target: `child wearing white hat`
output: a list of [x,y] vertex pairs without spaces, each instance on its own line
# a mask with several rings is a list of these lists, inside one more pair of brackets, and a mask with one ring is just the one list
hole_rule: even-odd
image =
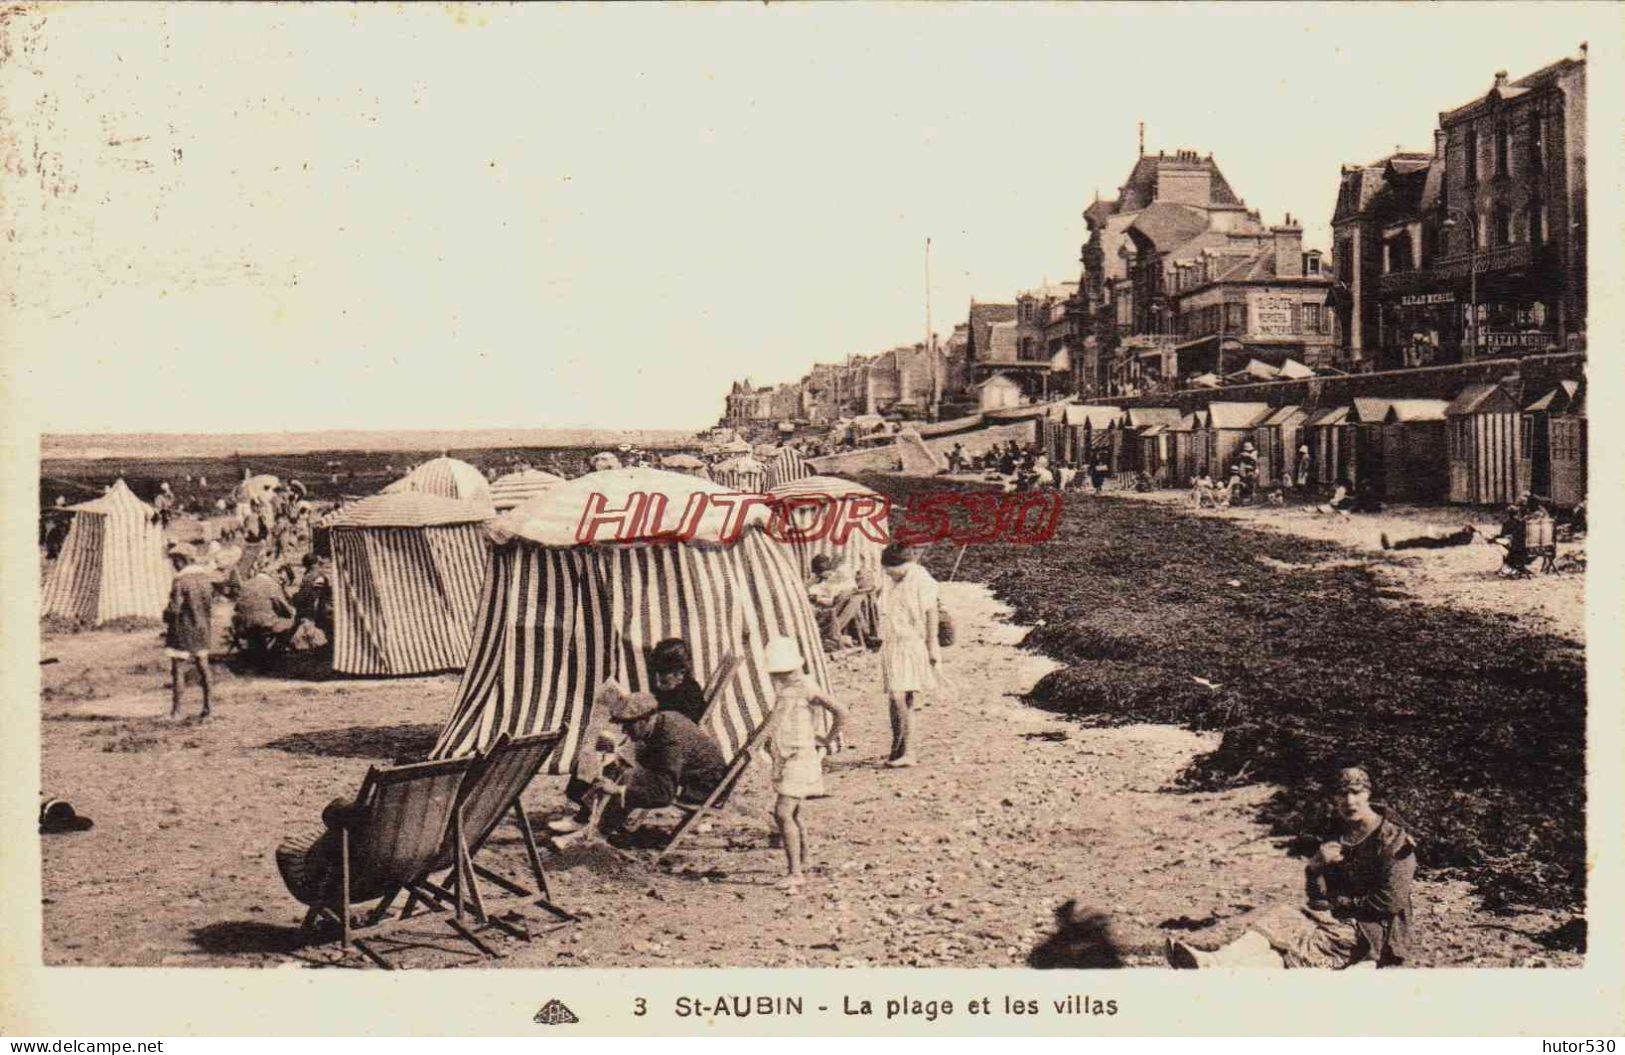
[[[787,858],[787,878],[779,885],[789,893],[799,889],[804,881],[803,871],[806,855],[805,828],[800,812],[803,799],[824,794],[820,749],[827,750],[838,737],[846,719],[846,709],[808,684],[802,674],[803,660],[795,640],[781,636],[768,642],[764,662],[777,694],[764,738],[763,761],[771,765],[773,783],[777,796],[774,813]],[[823,707],[831,716],[830,728],[822,738],[815,733],[813,707]]]

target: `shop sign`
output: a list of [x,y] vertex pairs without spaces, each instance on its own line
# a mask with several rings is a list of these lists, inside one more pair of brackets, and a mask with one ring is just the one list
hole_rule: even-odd
[[1258,336],[1287,336],[1295,333],[1293,321],[1295,299],[1288,296],[1260,294],[1248,298],[1252,316],[1250,332]]
[[1524,348],[1529,347],[1542,348],[1549,344],[1558,343],[1555,335],[1541,332],[1527,333],[1493,332],[1483,334],[1482,344],[1486,347],[1495,348]]
[[1400,302],[1402,306],[1415,306],[1454,303],[1456,295],[1452,292],[1412,294],[1403,296]]

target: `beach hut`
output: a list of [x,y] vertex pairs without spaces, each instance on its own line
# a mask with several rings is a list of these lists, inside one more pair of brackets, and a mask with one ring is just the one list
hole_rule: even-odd
[[693,455],[679,453],[665,456],[661,460],[661,468],[667,471],[679,473],[706,480],[711,480],[711,473],[705,462],[700,458]]
[[1300,405],[1289,405],[1273,409],[1254,429],[1254,440],[1258,457],[1258,481],[1261,486],[1287,485],[1295,480],[1297,455],[1304,423],[1309,416]]
[[1062,441],[1062,458],[1082,466],[1091,459],[1107,458],[1115,468],[1118,464],[1111,433],[1114,427],[1121,419],[1124,413],[1121,408],[1110,405],[1064,404],[1061,408],[1064,437]]
[[[793,500],[786,507],[785,518],[792,529],[803,534],[823,534],[821,538],[802,541],[787,536],[786,544],[794,551],[803,580],[811,578],[811,558],[821,553],[838,562],[845,562],[851,570],[866,568],[879,575],[879,556],[890,536],[886,518],[882,517],[875,530],[884,537],[878,539],[862,530],[852,529],[841,542],[835,542],[828,531],[818,532],[813,529],[821,519],[834,517],[848,523],[890,506],[886,498],[855,482],[835,477],[814,475],[781,485],[770,492],[777,498]],[[828,496],[830,502],[814,504],[811,496]],[[808,499],[805,505],[794,499]]]
[[483,474],[473,466],[457,459],[444,456],[426,462],[414,468],[403,477],[384,488],[382,493],[414,492],[455,499],[490,502],[490,485]]
[[1388,399],[1359,397],[1354,399],[1348,419],[1353,441],[1353,461],[1357,490],[1385,501],[1437,501],[1445,495],[1447,475],[1445,428],[1446,401],[1435,399]]
[[[685,640],[702,683],[730,652],[741,659],[738,674],[722,689],[706,726],[731,758],[765,717],[775,697],[764,665],[764,646],[779,635],[795,639],[805,660],[809,684],[827,692],[828,682],[821,640],[793,552],[767,535],[768,508],[752,505],[734,536],[724,534],[728,518],[724,507],[706,506],[687,542],[669,537],[696,496],[728,494],[728,487],[654,469],[624,469],[579,477],[492,521],[489,530],[495,546],[480,600],[473,650],[434,755],[448,758],[489,746],[500,736],[562,729],[566,735],[549,763],[559,773],[574,756],[596,692],[608,680],[634,691],[648,688],[647,654],[666,637]],[[577,528],[591,496],[602,496],[607,509],[625,508],[636,493],[665,496],[665,517],[616,534],[618,539],[577,543]],[[666,530],[665,539],[650,538],[649,531]]]
[[1518,474],[1520,454],[1521,407],[1500,384],[1470,384],[1447,406],[1449,475],[1448,500],[1454,503],[1481,505],[1506,505],[1518,498]]
[[1169,443],[1169,473],[1171,486],[1183,487],[1208,468],[1205,429],[1206,410],[1198,410],[1190,414],[1182,416],[1179,422],[1167,428]]
[[1571,508],[1585,499],[1587,439],[1583,389],[1578,381],[1564,381],[1524,408],[1520,446],[1519,489],[1546,498],[1556,505]]
[[491,515],[490,504],[410,491],[364,498],[341,509],[329,523],[334,563],[334,671],[364,675],[401,675],[460,669],[466,660],[488,553],[482,525]]
[[767,485],[767,467],[760,461],[748,454],[719,463],[712,470],[712,479],[728,490],[753,493],[765,492]]
[[1120,472],[1129,475],[1143,471],[1156,483],[1166,474],[1168,454],[1167,428],[1179,423],[1182,414],[1174,407],[1130,407],[1123,411],[1117,427],[1122,430],[1121,438],[1116,441],[1120,459],[1116,464]]
[[1341,480],[1352,480],[1350,429],[1348,419],[1352,409],[1350,405],[1336,405],[1323,408],[1310,415],[1304,424],[1312,463],[1310,477],[1312,484],[1330,486]]
[[791,447],[785,446],[776,449],[766,460],[766,485],[769,490],[813,475],[813,470],[799,452]]
[[563,477],[537,469],[524,469],[495,478],[490,484],[490,497],[492,508],[499,512],[516,507],[548,489],[564,481]]
[[1208,405],[1206,436],[1208,447],[1208,463],[1216,478],[1228,474],[1244,443],[1252,441],[1255,427],[1270,415],[1271,409],[1266,403],[1214,401]]
[[101,497],[66,508],[72,515],[71,526],[48,576],[43,596],[42,614],[94,625],[123,617],[159,618],[166,607],[173,574],[166,556],[165,537],[154,508],[140,501],[120,478]]

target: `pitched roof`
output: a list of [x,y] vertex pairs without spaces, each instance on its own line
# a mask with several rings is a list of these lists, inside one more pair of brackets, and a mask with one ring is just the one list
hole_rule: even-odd
[[1308,427],[1333,426],[1345,424],[1352,408],[1346,405],[1323,408],[1309,418],[1305,424]]
[[1576,401],[1580,386],[1577,381],[1565,380],[1536,400],[1524,409],[1526,413],[1545,412],[1562,413],[1567,412]]
[[1564,58],[1523,77],[1509,82],[1497,81],[1486,93],[1460,106],[1440,113],[1439,118],[1440,125],[1452,123],[1461,118],[1469,115],[1493,99],[1498,101],[1518,98],[1533,90],[1546,86],[1568,71],[1585,65],[1586,59]]
[[1019,350],[1017,334],[1017,323],[1012,320],[992,323],[989,328],[988,341],[980,357],[985,360],[1003,362],[1014,362],[1018,357]]
[[1136,427],[1148,427],[1158,425],[1166,427],[1177,424],[1181,418],[1179,409],[1171,407],[1131,407],[1124,412],[1127,423]]
[[1206,169],[1209,176],[1209,201],[1213,204],[1234,206],[1242,204],[1211,157],[1202,158],[1191,152],[1177,152],[1173,155],[1160,154],[1155,156],[1143,155],[1138,159],[1113,206],[1115,212],[1126,212],[1144,208],[1155,200],[1159,175],[1165,169]]
[[1381,422],[1386,414],[1390,401],[1379,397],[1354,397],[1351,419],[1358,423],[1373,424]]
[[1092,432],[1109,428],[1123,417],[1124,411],[1120,408],[1108,405],[1090,405],[1068,404],[1062,407],[1062,422],[1069,426],[1088,427]]
[[1237,402],[1215,401],[1207,406],[1210,427],[1220,429],[1236,429],[1252,427],[1268,416],[1271,410],[1268,404],[1259,402]]
[[1280,376],[1284,379],[1301,379],[1315,377],[1314,371],[1303,363],[1289,357],[1283,363],[1280,368]]
[[1300,405],[1287,405],[1276,409],[1267,417],[1258,424],[1262,427],[1273,427],[1285,425],[1307,417],[1307,412]]
[[1141,211],[1129,227],[1130,232],[1140,235],[1158,251],[1168,253],[1206,231],[1209,226],[1209,215],[1199,208],[1171,203],[1158,202]]
[[1385,420],[1390,423],[1397,422],[1402,423],[1443,421],[1448,402],[1444,400],[1434,399],[1405,398],[1390,400]]
[[1517,412],[1519,409],[1508,393],[1498,384],[1479,383],[1467,386],[1450,403],[1445,412],[1447,416],[1457,416],[1485,412]]
[[986,357],[989,339],[989,329],[994,323],[1015,320],[1017,307],[1013,304],[972,302],[969,310],[968,321],[971,340],[979,355]]

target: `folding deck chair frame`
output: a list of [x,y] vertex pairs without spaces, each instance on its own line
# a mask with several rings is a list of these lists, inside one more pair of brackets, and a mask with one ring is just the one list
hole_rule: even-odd
[[[342,947],[354,947],[375,964],[387,970],[395,969],[368,941],[384,935],[407,918],[384,922],[393,902],[404,889],[422,900],[431,865],[454,828],[460,789],[474,760],[468,757],[369,769],[356,798],[356,816],[338,826],[340,875],[336,901],[311,905],[303,923],[308,931],[324,918],[338,924]],[[458,896],[456,915],[448,920],[455,932],[487,956],[496,954],[462,924],[463,904]],[[358,903],[376,899],[378,903],[359,927],[368,933],[356,936],[351,911]],[[414,794],[417,785],[429,786],[427,802]]]
[[466,897],[480,927],[492,926],[516,938],[528,940],[530,935],[505,919],[488,914],[479,880],[483,878],[512,895],[529,898],[533,893],[511,879],[475,861],[479,853],[505,817],[511,814],[522,840],[537,889],[536,904],[564,923],[578,918],[554,902],[531,825],[523,809],[521,795],[562,739],[562,730],[511,738],[504,732],[488,751],[478,754],[460,788],[452,825],[445,844],[427,872],[447,871],[439,884],[426,879],[411,895],[401,914],[405,919],[429,894],[434,902],[461,906]]

